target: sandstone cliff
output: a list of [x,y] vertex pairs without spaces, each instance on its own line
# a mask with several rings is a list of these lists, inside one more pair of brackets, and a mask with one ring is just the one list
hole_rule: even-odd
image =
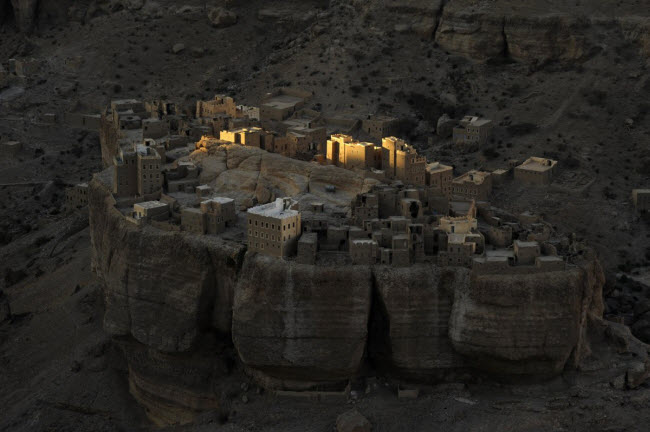
[[[441,380],[460,369],[474,368],[496,374],[542,376],[557,373],[567,366],[577,367],[589,351],[586,333],[590,319],[603,315],[600,299],[603,276],[593,256],[566,271],[540,274],[477,275],[464,268],[441,268],[425,263],[402,269],[382,266],[309,266],[246,253],[244,244],[214,236],[200,236],[179,232],[163,232],[150,227],[139,229],[125,221],[110,193],[110,170],[95,176],[90,185],[89,207],[94,267],[104,283],[105,314],[104,327],[126,354],[132,395],[148,408],[151,418],[162,424],[191,418],[199,411],[220,406],[219,385],[227,379],[231,362],[241,363],[249,375],[266,388],[294,390],[340,388],[367,365],[402,379]],[[203,165],[206,178],[214,187],[251,200],[262,179],[276,195],[296,190],[305,195],[320,193],[310,184],[338,184],[344,198],[365,186],[358,174],[333,167],[324,167],[304,162],[279,160],[282,170],[269,161],[275,156],[240,147],[219,149],[214,155],[193,153],[192,158]],[[251,182],[232,182],[232,170]]]
[[[585,340],[582,336],[587,314],[602,315],[602,308],[594,299],[601,296],[600,288],[605,281],[601,269],[591,270],[592,262],[584,263],[585,268],[575,267],[564,271],[539,274],[507,274],[473,275],[470,284],[460,287],[456,291],[450,323],[450,337],[455,350],[464,355],[474,367],[496,374],[517,374],[550,375],[558,373],[564,368],[570,356],[575,352],[583,352]],[[595,280],[589,275],[590,271],[596,271]]]
[[341,268],[301,265],[260,255],[247,255],[237,286],[233,311],[233,340],[242,362],[261,377],[266,387],[287,388],[300,388],[326,383],[344,382],[359,370],[366,346],[367,326],[370,304],[372,281],[370,269],[366,267],[350,266]]

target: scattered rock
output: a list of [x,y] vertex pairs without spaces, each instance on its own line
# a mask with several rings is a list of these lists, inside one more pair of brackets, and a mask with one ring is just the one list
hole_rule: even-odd
[[205,49],[199,47],[195,47],[191,49],[191,55],[196,58],[200,58],[204,56],[205,54]]
[[149,0],[144,6],[141,11],[143,14],[148,16],[151,18],[159,18],[163,16],[163,10],[158,2]]
[[422,21],[418,23],[416,23],[411,26],[411,30],[416,34],[423,39],[428,39],[432,38],[436,23],[432,18],[427,18]]
[[242,398],[241,397],[243,403],[245,404],[249,402],[249,399],[247,395],[243,395]]
[[179,53],[185,49],[185,45],[182,43],[177,43],[172,47],[172,51],[174,54],[178,54]]
[[129,10],[139,10],[143,8],[144,4],[144,0],[126,0],[124,1],[125,7]]
[[225,28],[233,25],[237,23],[238,18],[236,14],[221,7],[212,7],[208,12],[208,17],[213,27],[218,28]]
[[645,382],[650,376],[650,371],[647,364],[645,364],[642,362],[634,362],[629,368],[626,375],[627,377],[626,383],[628,388],[632,389],[636,388]]
[[338,416],[336,423],[336,428],[337,432],[371,432],[371,423],[360,413],[355,409],[353,409],[342,414]]

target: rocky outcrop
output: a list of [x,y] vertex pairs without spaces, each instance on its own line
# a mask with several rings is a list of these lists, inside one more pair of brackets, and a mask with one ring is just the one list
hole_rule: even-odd
[[465,357],[474,367],[496,374],[515,375],[519,374],[543,376],[559,373],[566,365],[572,354],[581,355],[586,349],[584,335],[587,316],[594,314],[602,314],[602,303],[595,299],[601,296],[600,288],[604,282],[602,270],[592,262],[584,262],[582,266],[563,271],[538,274],[473,274],[470,284],[462,285],[456,290],[450,322],[450,336],[454,349]]
[[[359,193],[367,191],[379,181],[370,178],[366,179],[359,173],[331,166],[326,166],[284,157],[280,155],[255,148],[238,145],[226,145],[193,152],[190,159],[202,167],[200,181],[211,186],[218,193],[236,200],[237,205],[242,209],[258,204],[266,203],[283,196],[298,196],[302,199],[316,199],[326,204],[348,208],[351,202]],[[336,193],[332,193],[327,191],[326,186],[335,186]]]
[[507,58],[531,64],[542,64],[553,61],[574,62],[589,58],[594,49],[601,49],[603,34],[610,34],[611,39],[621,38],[638,45],[640,53],[645,56],[650,55],[650,18],[646,16],[620,16],[614,19],[609,15],[603,16],[601,10],[574,9],[568,4],[557,4],[550,8],[541,9],[530,2],[524,2],[514,10],[509,3],[498,1],[494,4],[477,4],[471,1],[455,0],[446,3],[438,25],[435,37],[436,43],[446,50],[481,61],[500,58]]
[[236,290],[233,312],[233,339],[241,360],[268,388],[307,388],[328,383],[344,382],[359,370],[365,351],[372,282],[370,269],[366,267],[323,267],[297,264],[260,255],[247,255]]
[[[586,329],[603,311],[599,299],[604,278],[595,258],[589,257],[565,272],[494,274],[473,274],[465,268],[441,268],[429,263],[410,267],[305,265],[246,252],[244,243],[219,237],[157,230],[151,227],[138,228],[125,220],[110,193],[111,169],[96,175],[90,183],[89,209],[94,268],[104,284],[104,327],[124,351],[128,366],[131,392],[158,424],[190,420],[198,411],[220,407],[219,385],[227,379],[230,364],[239,363],[259,384],[267,388],[296,390],[341,388],[362,369],[367,359],[378,370],[403,379],[436,380],[447,378],[458,369],[474,368],[502,375],[546,375],[560,372],[565,366],[578,367],[590,353]],[[287,159],[258,150],[232,146],[192,155],[213,188],[253,201],[295,192],[302,199],[311,195],[328,198],[323,186],[333,184],[341,188],[326,202],[343,204],[367,185],[360,175],[343,169]],[[644,376],[636,365],[634,382]]]
[[131,336],[143,344],[164,352],[180,352],[190,350],[202,329],[213,327],[223,332],[228,332],[230,327],[229,316],[237,273],[244,249],[243,245],[214,238],[191,236],[153,230],[138,230],[129,224],[113,206],[106,186],[94,179],[89,199],[89,204],[95,269],[105,283],[104,291],[106,307],[104,326],[108,333],[115,336]]
[[218,28],[225,28],[233,25],[237,23],[238,16],[233,12],[220,7],[212,7],[208,12],[208,17],[213,27]]
[[33,28],[36,17],[36,13],[39,2],[39,0],[10,0],[13,7],[13,11],[17,26],[22,32],[30,32]]

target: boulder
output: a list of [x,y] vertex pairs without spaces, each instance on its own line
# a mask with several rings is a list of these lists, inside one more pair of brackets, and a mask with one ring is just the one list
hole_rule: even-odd
[[238,17],[234,12],[227,10],[221,7],[211,7],[208,12],[208,17],[213,27],[218,28],[223,28],[231,26],[237,23]]
[[437,135],[443,138],[447,138],[452,135],[453,129],[457,122],[449,117],[447,114],[443,114],[437,121],[436,130]]
[[353,409],[341,414],[337,418],[336,424],[336,428],[337,432],[370,432],[372,428],[371,424],[367,418],[365,417],[355,409]]
[[124,1],[125,7],[129,10],[139,10],[143,8],[145,1],[146,0],[126,0]]
[[173,44],[172,51],[175,54],[177,54],[181,52],[185,49],[185,45],[182,43],[178,43],[174,45]]

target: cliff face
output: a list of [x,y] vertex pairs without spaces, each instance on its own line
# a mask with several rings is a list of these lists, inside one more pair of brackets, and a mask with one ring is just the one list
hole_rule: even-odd
[[[301,390],[317,388],[339,388],[360,371],[366,360],[379,371],[407,379],[443,380],[459,368],[474,368],[502,375],[546,375],[559,372],[565,365],[578,366],[589,349],[586,333],[590,317],[601,316],[602,271],[594,258],[585,259],[584,263],[567,271],[541,274],[477,275],[464,268],[441,268],[423,263],[405,269],[380,266],[308,266],[245,252],[245,245],[218,237],[165,232],[148,227],[139,229],[127,222],[113,204],[107,172],[95,177],[90,185],[89,208],[94,268],[104,283],[105,314],[104,327],[126,354],[132,393],[158,424],[189,420],[199,411],[220,406],[218,386],[227,379],[231,362],[241,362],[248,374],[267,388]],[[267,181],[279,185],[288,178],[307,178],[313,182],[317,169],[307,163],[310,173],[295,171],[275,175],[266,170]],[[247,172],[250,155],[237,163],[225,164]],[[263,160],[249,166],[264,166]]]
[[523,374],[548,375],[559,373],[564,367],[572,353],[584,351],[582,331],[586,315],[599,312],[592,299],[601,295],[599,287],[604,283],[602,272],[598,274],[596,280],[590,280],[586,269],[575,268],[565,271],[540,274],[484,275],[473,275],[471,283],[456,290],[450,322],[450,336],[454,349],[465,356],[474,366],[495,374]]
[[469,285],[469,270],[462,268],[442,268],[426,265],[418,265],[406,268],[377,267],[374,271],[375,284],[377,295],[376,301],[385,324],[380,347],[370,347],[371,351],[376,348],[376,361],[387,365],[405,375],[432,378],[440,377],[452,370],[465,366],[462,357],[453,349],[449,337],[449,322],[451,315],[455,291]]
[[482,61],[498,58],[508,58],[527,63],[542,64],[551,61],[571,62],[585,60],[593,49],[597,49],[607,42],[612,43],[616,40],[629,42],[636,45],[641,55],[649,56],[650,17],[640,16],[631,8],[627,16],[627,9],[612,6],[611,12],[587,5],[576,7],[560,2],[542,9],[533,2],[526,1],[513,8],[509,3],[499,1],[489,5],[481,5],[468,0],[451,0],[446,3],[440,18],[435,37],[435,41],[446,50]]
[[371,273],[368,267],[321,267],[297,264],[259,255],[247,255],[237,286],[233,311],[233,339],[241,360],[247,366],[258,373],[268,387],[295,388],[331,382],[345,381],[359,370],[365,349],[372,282]]
[[90,190],[90,224],[93,235],[94,264],[97,272],[104,281],[106,309],[104,324],[106,331],[113,336],[132,336],[138,341],[158,350],[166,352],[179,352],[191,349],[201,329],[212,327],[223,332],[229,332],[230,326],[229,314],[231,309],[235,281],[244,247],[239,244],[222,241],[218,238],[207,238],[184,236],[179,233],[165,233],[148,229],[138,230],[125,221],[120,212],[113,207],[106,186],[95,181],[96,186]]

